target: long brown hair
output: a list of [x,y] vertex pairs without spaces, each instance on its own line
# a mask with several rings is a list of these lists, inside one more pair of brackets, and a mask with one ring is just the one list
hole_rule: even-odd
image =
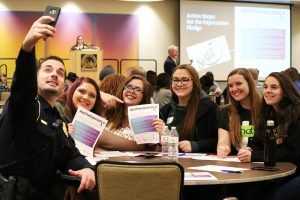
[[284,73],[277,72],[273,72],[268,75],[266,79],[269,77],[273,77],[279,82],[281,89],[283,93],[283,99],[279,103],[277,113],[273,107],[273,106],[266,104],[264,97],[262,100],[259,119],[255,128],[255,137],[263,137],[265,133],[267,120],[274,120],[279,127],[279,131],[277,137],[282,137],[287,136],[289,126],[293,123],[297,123],[300,118],[300,95],[294,85],[290,78]]
[[[256,86],[255,86],[253,78],[250,72],[245,68],[236,68],[230,72],[227,78],[227,82],[229,78],[230,77],[237,74],[242,75],[248,84],[249,90],[249,95],[248,93],[250,103],[251,113],[251,120],[252,124],[256,124],[260,102],[260,98],[256,90]],[[240,104],[240,102],[236,101],[230,94],[228,89],[229,107],[229,130],[230,134],[231,142],[233,146],[239,146],[242,137],[241,136],[241,122],[240,116],[238,112],[238,108]]]
[[[195,129],[195,122],[196,116],[198,109],[201,93],[201,87],[198,73],[195,69],[195,68],[190,65],[186,64],[182,64],[184,65],[179,65],[174,69],[173,74],[176,70],[183,69],[185,70],[191,75],[193,84],[193,89],[191,94],[191,98],[190,98],[188,103],[186,115],[182,123],[181,129],[180,132],[180,140],[187,139],[192,139],[194,135]],[[174,92],[172,89],[172,97],[175,102],[178,103],[178,97]],[[173,75],[172,74],[172,77],[173,79]]]
[[[148,82],[145,77],[138,75],[133,75],[120,87],[117,93],[117,96],[118,98],[123,100],[123,93],[124,87],[128,84],[133,80],[137,79],[142,81],[143,83],[143,97],[139,105],[146,104],[150,104],[151,102],[150,98],[151,98],[150,94],[151,88],[149,83]],[[116,106],[112,115],[108,117],[109,128],[112,130],[115,130],[122,127],[122,123],[125,119],[127,117],[125,114],[125,107],[124,103],[118,103]]]

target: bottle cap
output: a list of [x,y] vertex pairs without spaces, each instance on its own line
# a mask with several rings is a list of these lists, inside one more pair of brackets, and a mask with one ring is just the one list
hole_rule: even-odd
[[242,126],[249,126],[249,121],[242,121]]
[[274,126],[274,121],[272,120],[267,120],[267,126]]

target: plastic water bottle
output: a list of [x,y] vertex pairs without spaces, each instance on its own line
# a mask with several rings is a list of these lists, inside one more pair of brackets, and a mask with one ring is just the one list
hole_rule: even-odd
[[276,137],[274,129],[274,121],[270,120],[268,120],[267,123],[267,127],[264,140],[264,165],[267,167],[275,167],[276,165]]
[[249,129],[249,121],[242,121],[241,130],[242,139],[241,142],[240,147],[242,148],[246,148],[248,144],[248,138],[247,133]]
[[179,139],[179,135],[176,129],[176,127],[171,127],[170,135],[169,140],[169,154],[168,154],[170,159],[173,160],[177,161],[178,159],[178,147]]
[[165,125],[163,133],[161,136],[161,142],[162,146],[161,151],[163,159],[164,158],[168,158],[169,152],[169,142],[170,132],[167,125],[166,127]]

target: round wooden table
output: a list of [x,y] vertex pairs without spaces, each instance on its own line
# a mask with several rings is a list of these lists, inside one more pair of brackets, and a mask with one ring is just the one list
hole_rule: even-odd
[[[270,171],[252,170],[253,167],[263,166],[263,163],[248,163],[232,162],[228,162],[212,160],[198,160],[190,158],[179,158],[178,162],[184,167],[185,172],[200,172],[204,170],[198,170],[190,169],[190,167],[197,167],[207,165],[212,165],[233,167],[250,169],[248,170],[243,170],[242,173],[229,173],[209,171],[208,172],[215,176],[218,180],[185,180],[183,185],[207,185],[226,184],[243,183],[260,181],[271,180],[282,178],[290,175],[296,172],[296,165],[288,162],[277,162],[276,167],[280,170],[276,171]],[[146,158],[142,156],[138,157],[123,156],[121,157],[114,157],[108,159],[120,161],[135,162],[159,162],[165,159],[158,157],[150,157]]]
[[204,160],[198,160],[187,158],[179,158],[179,162],[184,166],[185,172],[199,172],[199,170],[188,169],[190,167],[194,167],[208,165],[213,165],[233,167],[250,169],[248,170],[244,170],[240,173],[228,173],[208,171],[218,179],[216,180],[185,180],[184,185],[202,185],[223,184],[241,183],[252,182],[270,180],[276,179],[288,176],[295,173],[297,167],[294,164],[286,162],[277,162],[276,167],[280,170],[276,171],[272,171],[252,170],[253,167],[263,166],[263,163],[251,163],[229,162],[220,161]]

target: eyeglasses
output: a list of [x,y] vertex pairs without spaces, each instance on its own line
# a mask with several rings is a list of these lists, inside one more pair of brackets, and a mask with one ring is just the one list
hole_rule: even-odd
[[136,94],[142,94],[143,92],[143,90],[142,89],[138,87],[134,87],[131,85],[125,85],[124,88],[124,90],[128,92],[132,92]]
[[174,85],[178,85],[179,83],[179,82],[183,85],[187,85],[188,84],[190,80],[193,80],[189,78],[184,78],[180,79],[174,78],[176,79],[172,79],[172,84]]

